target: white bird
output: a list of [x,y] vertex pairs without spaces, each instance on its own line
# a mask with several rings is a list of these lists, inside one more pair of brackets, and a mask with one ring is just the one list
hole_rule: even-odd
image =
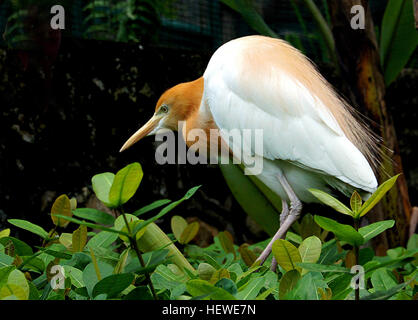
[[[356,189],[365,197],[377,189],[377,181],[372,168],[376,163],[374,155],[376,144],[369,130],[353,116],[353,109],[341,99],[305,56],[285,41],[261,36],[249,36],[233,40],[221,46],[212,56],[203,77],[191,82],[180,84],[166,91],[159,99],[153,117],[126,142],[121,151],[126,149],[146,135],[154,134],[161,129],[179,130],[179,120],[187,124],[181,131],[188,146],[192,144],[186,139],[191,129],[203,129],[207,134],[207,140],[198,141],[209,149],[209,130],[263,129],[262,154],[257,154],[257,150],[251,142],[244,139],[243,145],[250,146],[250,153],[263,162],[263,170],[257,177],[282,199],[283,210],[280,216],[281,226],[259,258],[262,263],[269,255],[274,241],[285,236],[287,231],[300,215],[303,202],[319,202],[307,189],[314,188],[329,192],[337,190],[348,196]],[[231,142],[223,140],[230,147]],[[238,152],[244,152],[243,147]]]

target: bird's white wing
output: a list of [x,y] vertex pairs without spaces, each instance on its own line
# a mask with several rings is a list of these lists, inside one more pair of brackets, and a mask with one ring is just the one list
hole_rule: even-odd
[[[263,55],[263,48],[257,47],[257,51],[235,40],[223,46],[213,55],[204,75],[204,93],[201,112],[210,113],[219,128],[228,130],[237,129],[263,129],[263,156],[269,159],[278,159],[287,160],[306,168],[333,176],[350,185],[371,192],[375,190],[377,183],[372,169],[364,156],[344,134],[334,117],[321,102],[304,86],[296,78],[266,61],[263,65],[255,66],[251,54]],[[256,151],[252,146],[252,152]]]

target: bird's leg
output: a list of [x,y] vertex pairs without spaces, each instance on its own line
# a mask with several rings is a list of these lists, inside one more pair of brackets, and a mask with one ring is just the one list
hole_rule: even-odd
[[289,213],[289,210],[287,202],[284,200],[282,200],[282,211],[280,215],[280,227],[283,224],[287,217]]
[[[282,172],[278,175],[278,179],[290,200],[290,209],[285,220],[281,224],[279,229],[270,242],[258,258],[257,261],[260,261],[260,265],[263,264],[271,252],[272,246],[275,241],[281,238],[284,238],[288,230],[295,221],[299,218],[302,208],[302,204],[289,184]],[[277,262],[273,261],[274,265]]]
[[[283,225],[283,224],[287,217],[289,213],[289,210],[287,202],[284,200],[282,200],[282,211],[280,215],[280,226]],[[272,263],[271,266],[271,270],[275,272],[277,267],[277,262],[275,258],[273,257]]]

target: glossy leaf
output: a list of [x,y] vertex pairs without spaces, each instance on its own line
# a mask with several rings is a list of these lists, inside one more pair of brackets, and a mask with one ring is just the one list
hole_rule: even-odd
[[83,251],[83,249],[87,242],[87,227],[82,225],[72,233],[72,251],[75,252],[79,252]]
[[27,300],[29,296],[29,290],[30,292],[29,286],[24,274],[20,271],[14,268],[9,274],[7,280],[6,285],[0,288],[0,300],[7,300],[11,299],[16,300]]
[[254,278],[249,281],[245,286],[244,289],[239,288],[239,290],[237,294],[237,299],[242,300],[255,300],[263,286],[264,286],[265,280],[262,276],[258,278]]
[[85,286],[83,280],[83,271],[76,268],[72,266],[66,265],[64,265],[65,275],[71,278],[71,284],[75,286],[77,288],[81,288]]
[[10,229],[5,229],[1,231],[0,232],[0,238],[6,237],[10,236]]
[[177,240],[179,240],[183,232],[187,226],[188,224],[186,220],[180,216],[175,215],[175,216],[172,217],[171,222],[171,228],[174,235]]
[[89,240],[87,244],[88,247],[97,247],[106,248],[110,246],[113,242],[115,242],[118,237],[118,234],[105,231],[103,231],[98,233]]
[[379,291],[386,291],[398,285],[398,284],[393,274],[389,270],[385,268],[382,268],[377,270],[372,274],[371,278],[371,282],[376,292]]
[[100,211],[100,210],[89,208],[78,208],[80,209],[73,210],[73,213],[76,217],[89,220],[94,222],[97,223],[105,225],[113,225],[115,218],[111,215],[105,212]]
[[119,207],[129,201],[129,200],[136,192],[139,186],[143,176],[142,166],[138,163],[133,163],[118,171],[115,177],[109,192],[109,200],[112,207]]
[[299,266],[307,270],[317,272],[333,272],[346,273],[350,273],[350,270],[344,267],[339,266],[335,265],[325,265],[313,263],[298,263],[298,267]]
[[[101,230],[119,234],[122,235],[129,236],[129,234],[125,232],[121,231],[106,227],[104,227],[101,225],[90,223],[76,219],[77,218],[67,218],[68,221],[73,222],[80,225],[84,225],[93,229],[99,229]],[[55,216],[65,218],[64,216],[57,215]]]
[[260,182],[260,188],[253,182],[252,178],[257,179],[254,175],[250,177],[245,175],[238,165],[229,164],[231,165],[219,165],[220,168],[229,188],[237,201],[246,213],[253,219],[271,236],[275,234],[279,227],[279,219],[277,218],[280,212],[273,204],[273,200],[269,200],[271,194],[271,199],[277,198],[274,202],[281,202],[280,198],[273,194],[271,190],[264,186],[264,189],[259,189],[264,185]]
[[184,244],[186,244],[193,240],[199,231],[199,227],[200,228],[199,222],[195,221],[187,225],[187,226],[183,231],[181,234],[179,241],[179,243]]
[[83,271],[83,276],[82,278],[85,285],[90,296],[92,296],[92,291],[95,286],[100,280],[105,278],[109,276],[113,273],[113,267],[110,265],[104,262],[98,261],[97,263],[97,267],[99,271],[100,277],[101,279],[98,278],[97,272],[93,262],[87,265]]
[[209,281],[216,270],[213,266],[207,263],[204,262],[199,264],[198,269],[199,278],[203,280]]
[[399,176],[400,175],[397,175],[389,179],[379,186],[378,188],[363,205],[361,209],[357,215],[361,217],[368,213],[382,198],[393,186],[396,182],[396,181]]
[[253,265],[257,258],[256,254],[250,249],[248,244],[244,244],[239,247],[239,252],[244,263],[249,267]]
[[99,281],[94,287],[92,291],[92,297],[95,297],[101,294],[106,294],[108,299],[115,297],[128,287],[132,283],[134,279],[134,275],[130,273],[124,273],[122,274],[114,274],[106,277]]
[[230,279],[230,274],[228,270],[224,268],[222,268],[218,270],[214,271],[209,281],[211,284],[215,284],[216,283],[220,280],[225,278],[226,279]]
[[[311,236],[311,237],[306,238],[299,247],[298,249],[303,263],[316,263],[320,257],[322,244],[320,239],[319,238],[315,236]],[[302,274],[302,275],[306,273],[308,271],[304,270],[303,269]]]
[[[59,196],[55,201],[51,209],[51,217],[54,224],[55,225],[61,227],[66,227],[69,223],[70,222],[63,217],[72,217],[71,204],[70,200],[66,194]],[[57,217],[60,216],[62,217]]]
[[171,202],[171,200],[167,199],[161,199],[163,200],[158,200],[132,213],[133,215],[138,216],[139,216],[162,206],[167,204]]
[[360,209],[362,205],[362,199],[360,195],[357,191],[354,191],[352,195],[350,200],[350,204],[351,208],[354,213],[354,216],[356,216]]
[[300,273],[296,269],[292,269],[294,270],[287,271],[283,276],[280,281],[279,288],[279,298],[280,300],[284,300],[286,296],[287,293],[293,290],[296,286],[301,277]]
[[46,231],[41,227],[37,225],[25,220],[15,219],[10,219],[7,221],[11,224],[40,236],[41,238],[46,239],[48,238],[48,232]]
[[226,232],[219,232],[217,236],[223,249],[225,253],[231,253],[235,255],[236,254],[235,252],[234,245],[231,239],[227,234]]
[[413,5],[413,1],[409,0],[389,0],[382,21],[380,45],[381,63],[383,67],[385,82],[387,86],[393,82],[407,63],[414,52],[418,44],[418,35],[415,26],[414,12]]
[[335,210],[341,213],[351,216],[353,216],[353,212],[346,206],[337,199],[323,191],[316,189],[309,189],[310,192],[319,200],[323,203],[331,207]]
[[295,269],[301,271],[300,267],[296,264],[302,262],[301,256],[298,250],[294,245],[287,241],[282,239],[274,241],[272,248],[272,252],[278,263],[285,271],[289,271]]
[[384,221],[380,221],[361,228],[359,228],[358,232],[362,235],[365,241],[366,242],[370,240],[386,230],[393,227],[396,221],[392,220],[386,220]]
[[362,235],[358,232],[350,225],[341,224],[331,219],[324,217],[315,215],[314,219],[319,226],[326,230],[334,233],[339,240],[345,241],[352,245],[360,246],[364,243],[364,239]]
[[96,175],[92,178],[92,186],[97,198],[102,202],[108,207],[112,207],[109,197],[110,190],[114,180],[115,176],[113,173],[108,172]]
[[204,300],[237,300],[234,296],[227,291],[221,288],[216,287],[212,285],[206,281],[202,280],[196,280],[191,280],[186,283],[187,291],[194,297],[198,297],[205,296]]

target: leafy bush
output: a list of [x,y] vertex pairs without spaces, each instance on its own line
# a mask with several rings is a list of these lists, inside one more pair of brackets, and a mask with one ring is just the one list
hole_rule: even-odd
[[[0,231],[0,299],[39,300],[94,300],[111,299],[134,300],[154,299],[253,300],[293,299],[334,300],[354,298],[352,266],[360,264],[363,268],[364,287],[356,291],[361,299],[411,299],[416,296],[418,238],[415,234],[409,241],[407,248],[389,249],[386,257],[377,257],[369,246],[359,248],[377,235],[394,225],[394,221],[384,221],[358,228],[358,220],[383,197],[395,182],[396,176],[385,183],[363,204],[356,192],[351,199],[351,209],[332,197],[317,190],[310,190],[322,201],[342,213],[352,215],[355,221],[355,227],[341,224],[329,218],[307,214],[287,235],[286,240],[277,240],[273,246],[273,254],[278,262],[278,272],[270,270],[268,265],[260,266],[256,261],[257,256],[270,240],[251,245],[247,244],[235,245],[232,235],[225,231],[214,237],[214,243],[205,248],[190,243],[200,229],[197,222],[189,223],[180,216],[172,216],[171,221],[172,234],[166,235],[154,222],[191,197],[200,187],[191,188],[183,198],[173,202],[167,199],[157,201],[130,214],[124,212],[123,206],[136,193],[143,175],[140,163],[132,163],[115,174],[107,172],[93,177],[92,186],[97,196],[115,215],[89,208],[78,208],[75,200],[63,195],[57,198],[51,209],[51,217],[54,228],[48,232],[43,228],[25,220],[11,219],[10,224],[38,235],[43,240],[42,245],[33,247],[10,235],[11,229]],[[73,233],[63,232],[70,223],[79,225]],[[160,211],[147,219],[140,219],[156,210]]]

